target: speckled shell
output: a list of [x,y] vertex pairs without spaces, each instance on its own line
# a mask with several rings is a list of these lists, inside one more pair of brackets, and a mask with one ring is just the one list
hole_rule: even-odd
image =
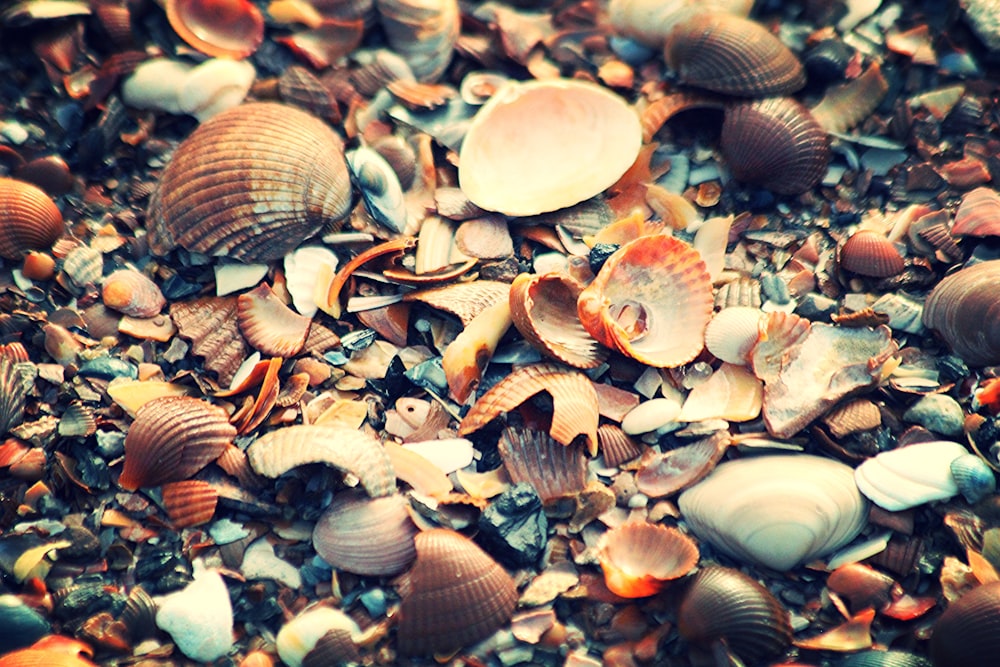
[[863,462],[855,471],[855,480],[862,493],[874,503],[890,511],[900,511],[936,500],[947,499],[960,492],[949,468],[955,459],[968,453],[965,447],[955,442],[943,441],[931,441],[918,443],[883,452]]
[[904,270],[904,261],[895,245],[886,237],[874,231],[868,230],[860,230],[849,237],[839,248],[839,261],[842,268],[855,274],[877,278],[883,278],[896,275]]
[[421,655],[449,652],[485,638],[509,621],[517,602],[517,589],[509,574],[472,541],[458,533],[447,529],[431,529],[418,534],[415,539],[417,558],[412,568],[400,581],[399,590],[402,601],[398,629],[398,650],[405,655]]
[[10,259],[19,259],[31,250],[47,250],[63,233],[64,227],[62,214],[51,198],[42,190],[35,185],[22,181],[0,177],[0,256]]
[[541,431],[513,427],[505,429],[498,443],[498,449],[508,475],[513,483],[526,482],[532,486],[544,502],[578,493],[585,488],[587,475],[586,462],[583,451],[576,447],[565,447]]
[[152,196],[147,213],[150,249],[157,254],[165,254],[177,246],[208,255],[228,256],[246,262],[263,262],[281,258],[327,224],[341,221],[349,212],[351,189],[341,138],[321,120],[295,107],[274,103],[248,103],[218,114],[198,127],[175,151]]
[[996,287],[1000,280],[1000,259],[969,266],[947,276],[936,285],[925,301],[922,317],[923,324],[938,333],[958,356],[971,365],[982,366],[1000,363],[1000,301],[996,297]]
[[418,530],[410,517],[406,497],[399,495],[371,498],[355,493],[338,494],[315,523],[312,540],[317,553],[330,565],[347,571],[369,576],[381,576],[397,574],[407,568],[416,556],[413,538]]
[[392,49],[404,57],[418,80],[427,82],[436,81],[450,62],[460,28],[460,14],[457,0],[375,0],[375,6],[388,41]]
[[804,69],[795,55],[761,24],[749,19],[723,12],[702,12],[689,17],[677,24],[667,39],[665,50],[665,60],[684,83],[715,92],[741,96],[760,97],[789,94],[805,85]]
[[606,584],[613,593],[625,598],[637,598],[652,595],[661,590],[668,581],[682,577],[693,569],[698,562],[699,552],[694,542],[676,528],[642,522],[629,522],[608,531],[602,535],[597,545],[597,556],[603,570]]
[[995,663],[997,652],[1000,647],[1000,582],[991,582],[973,589],[951,604],[935,623],[930,644],[930,654],[935,667],[990,667]]
[[132,317],[148,318],[159,314],[165,304],[166,300],[158,286],[144,274],[131,269],[121,269],[112,273],[104,279],[102,286],[102,298],[104,305]]
[[816,185],[825,173],[830,155],[827,135],[803,105],[793,99],[778,97],[737,103],[727,108],[720,137],[720,149],[730,169],[738,180],[761,186],[780,194],[801,194]]
[[960,205],[956,212],[951,231],[952,236],[974,236],[979,237],[1000,236],[1000,194],[991,188],[980,187],[967,192],[963,197]]

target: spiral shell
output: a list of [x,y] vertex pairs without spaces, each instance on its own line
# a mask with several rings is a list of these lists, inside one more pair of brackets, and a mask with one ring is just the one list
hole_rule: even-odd
[[26,182],[7,178],[0,178],[0,256],[10,259],[19,259],[31,250],[47,250],[62,234],[64,230],[62,214],[50,197],[42,190],[36,186]]
[[112,273],[104,279],[102,287],[102,297],[104,305],[132,317],[146,318],[158,315],[165,304],[166,300],[158,286],[142,273],[129,269],[122,269]]
[[375,5],[388,41],[392,49],[404,57],[418,80],[426,82],[436,81],[443,73],[451,59],[460,28],[460,14],[457,0],[376,0]]
[[176,150],[151,197],[147,215],[150,247],[155,254],[165,254],[176,246],[209,255],[227,256],[246,262],[264,262],[281,258],[327,224],[341,221],[349,212],[351,188],[341,140],[324,122],[295,107],[274,103],[250,103],[222,112],[199,126]]
[[947,276],[930,292],[925,302],[922,317],[923,324],[938,333],[958,356],[971,365],[982,366],[1000,364],[1000,302],[996,297],[996,286],[1000,277],[1000,259],[969,266]]

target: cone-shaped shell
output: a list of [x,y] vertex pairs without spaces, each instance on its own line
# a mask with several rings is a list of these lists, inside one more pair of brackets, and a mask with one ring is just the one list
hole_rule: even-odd
[[518,428],[506,428],[498,443],[498,449],[512,483],[526,482],[533,487],[543,502],[578,493],[586,487],[586,461],[582,450],[576,447],[566,447],[557,442],[544,432]]
[[720,149],[732,173],[738,180],[761,186],[780,194],[796,195],[807,191],[818,183],[826,171],[830,156],[827,135],[803,105],[791,98],[775,98],[737,103],[727,108],[720,137]]
[[641,237],[623,246],[607,260],[592,283],[582,292],[578,301],[578,314],[583,325],[596,340],[645,364],[657,367],[677,367],[694,359],[703,348],[705,329],[712,315],[713,303],[711,280],[699,253],[683,242],[671,236],[655,235]]
[[53,201],[44,191],[32,184],[22,181],[0,177],[0,256],[10,259],[19,259],[32,250],[46,250],[62,235],[64,228],[62,214]]
[[399,495],[371,498],[355,493],[343,493],[337,495],[315,524],[312,540],[317,553],[330,565],[343,570],[369,576],[396,575],[406,569],[415,557],[414,537],[418,530],[410,517],[406,497]]
[[716,92],[740,96],[760,97],[789,94],[805,85],[804,69],[795,55],[760,23],[736,15],[719,12],[700,12],[676,24],[668,39],[665,48],[666,61],[684,83]]
[[791,643],[792,635],[788,614],[777,599],[763,586],[738,570],[721,567],[709,567],[699,571],[690,583],[677,614],[678,629],[682,637],[691,642],[706,646],[720,639],[746,664],[757,664],[764,659],[778,655]]
[[456,532],[445,529],[432,529],[416,535],[417,558],[412,568],[400,582],[400,596],[402,600],[398,629],[398,649],[404,655],[420,655],[449,652],[487,637],[509,621],[517,602],[516,586],[508,573],[472,541]]
[[683,576],[693,569],[698,562],[699,554],[697,547],[693,541],[677,529],[661,525],[641,522],[629,522],[602,534],[597,546],[597,555],[609,590],[622,597],[631,598],[645,597],[656,593],[669,581]]
[[280,259],[328,223],[340,221],[349,213],[351,189],[341,138],[321,120],[295,107],[274,103],[248,103],[223,112],[202,124],[178,147],[152,195],[147,213],[150,248],[157,254],[165,254],[177,246],[208,255],[228,256],[249,263]]
[[1000,301],[996,297],[996,286],[1000,280],[1000,259],[969,266],[947,276],[936,285],[925,301],[922,317],[925,326],[936,331],[947,343],[957,355],[971,365],[982,366],[1000,363]]
[[139,409],[125,439],[125,459],[119,482],[124,489],[133,490],[146,486],[155,486],[168,482],[186,480],[220,455],[231,444],[236,432],[223,409],[196,398],[185,396],[170,396],[151,400]]
[[991,582],[973,589],[951,604],[935,623],[930,644],[930,654],[935,667],[988,667],[995,664],[995,657],[1000,646],[1000,582]]
[[129,269],[121,269],[112,273],[104,279],[102,286],[102,298],[104,305],[127,315],[140,318],[148,318],[159,314],[166,302],[165,298],[157,285],[145,275],[137,271]]
[[624,99],[595,84],[575,80],[556,79],[523,83],[509,82],[479,109],[460,148],[459,185],[471,201],[482,208],[515,216],[533,215],[562,209],[599,194],[616,182],[635,161],[641,145],[641,128],[638,116]]
[[294,312],[264,282],[256,288],[238,297],[237,314],[240,330],[250,345],[264,354],[284,358],[295,356],[302,349],[310,328],[310,318]]
[[173,525],[177,529],[205,524],[209,522],[214,515],[218,501],[218,492],[210,483],[200,480],[187,480],[165,484],[162,489],[163,503]]
[[839,249],[839,261],[842,268],[855,274],[878,278],[883,278],[896,275],[904,270],[904,261],[895,245],[886,237],[874,231],[868,230],[860,230],[848,238]]
[[979,187],[965,194],[955,214],[955,218],[950,233],[955,236],[975,236],[979,237],[1000,236],[1000,195],[995,190],[985,187]]
[[856,537],[866,525],[869,506],[854,484],[854,470],[834,460],[808,455],[754,457],[722,463],[704,480],[681,494],[678,503],[682,514],[695,534],[740,561],[757,563],[783,572],[836,550]]
[[249,0],[167,0],[166,5],[167,16],[172,28],[187,43],[199,51],[211,56],[239,59],[251,55],[263,41],[264,29],[264,19],[259,9]]

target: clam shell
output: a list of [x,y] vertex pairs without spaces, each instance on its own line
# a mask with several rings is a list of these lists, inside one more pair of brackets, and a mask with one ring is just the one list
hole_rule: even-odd
[[63,233],[64,227],[62,214],[51,198],[42,190],[36,186],[23,181],[0,177],[0,256],[10,259],[19,259],[32,250],[47,250]]
[[838,255],[840,266],[848,271],[860,275],[878,278],[884,278],[896,275],[902,272],[904,268],[904,261],[894,243],[884,236],[876,232],[868,230],[862,230],[853,234],[840,246]]
[[164,484],[162,488],[163,505],[175,529],[179,530],[208,523],[214,516],[219,496],[218,492],[210,483],[200,480],[185,480]]
[[70,251],[63,260],[62,271],[71,280],[73,285],[81,288],[88,285],[95,285],[100,283],[103,277],[104,259],[103,254],[98,250],[89,246],[78,246]]
[[166,5],[167,18],[175,32],[188,44],[201,52],[211,56],[239,59],[244,58],[255,52],[263,40],[264,30],[264,17],[251,0],[218,0],[207,3],[201,0],[167,0]]
[[979,187],[968,192],[963,196],[955,215],[951,230],[952,236],[965,236],[984,237],[1000,235],[1000,194],[991,188],[985,187]]
[[692,570],[698,562],[699,552],[694,542],[679,530],[661,525],[641,522],[630,522],[605,532],[597,543],[597,556],[603,571],[607,588],[617,595],[628,598],[645,597],[657,593],[668,581],[682,577]]
[[161,256],[177,246],[204,254],[227,256],[246,262],[264,262],[282,257],[325,226],[343,220],[350,209],[351,189],[341,140],[324,122],[295,107],[274,103],[249,103],[224,111],[202,124],[178,147],[152,195],[147,213],[150,249]]
[[972,366],[1000,364],[1000,304],[995,297],[995,287],[1000,276],[1000,259],[969,266],[947,276],[937,284],[928,295],[924,305],[922,321],[925,326],[936,331],[960,357]]
[[690,422],[714,419],[723,419],[733,422],[743,422],[753,420],[759,416],[762,404],[764,388],[762,382],[746,367],[724,362],[708,379],[694,387],[686,397],[677,420]]
[[319,78],[304,66],[293,64],[285,69],[278,81],[278,90],[282,101],[293,104],[334,125],[343,121],[337,101],[332,92]]
[[858,487],[864,495],[877,505],[889,511],[898,511],[936,500],[950,498],[960,492],[950,470],[951,462],[969,452],[965,447],[955,442],[943,441],[931,441],[918,443],[883,452],[863,462],[855,471],[855,479]]
[[418,534],[415,539],[417,557],[412,569],[400,580],[399,591],[402,600],[398,628],[398,650],[405,655],[418,655],[449,652],[487,637],[510,620],[518,598],[516,586],[508,573],[472,541],[456,532],[445,529],[431,529]]
[[804,69],[796,56],[776,37],[761,24],[747,18],[720,12],[699,12],[678,23],[668,37],[665,49],[665,60],[684,83],[715,92],[739,96],[760,97],[789,94],[801,88],[805,83]]
[[726,109],[720,139],[720,149],[730,169],[737,180],[761,186],[780,194],[795,195],[808,191],[819,182],[826,171],[830,155],[827,135],[803,105],[791,98],[776,97],[761,100],[736,103]]
[[481,107],[470,125],[461,147],[459,167],[459,185],[471,201],[483,209],[515,216],[535,215],[567,207],[599,194],[617,181],[634,162],[641,145],[641,128],[637,114],[622,98],[595,84],[566,78],[522,83],[510,82]]
[[457,283],[440,287],[417,290],[407,293],[404,298],[405,301],[418,301],[456,316],[461,320],[463,327],[468,325],[480,312],[493,305],[508,298],[510,284],[498,281],[478,280],[473,282]]
[[932,660],[936,667],[987,667],[994,664],[1000,638],[1000,582],[992,582],[981,585],[966,593],[950,605],[935,623],[929,647]]
[[148,318],[159,314],[165,304],[166,300],[158,286],[145,275],[137,271],[129,269],[121,269],[112,273],[104,279],[102,286],[102,299],[105,306],[133,317]]
[[681,513],[694,533],[733,558],[760,564],[775,570],[785,571],[834,551],[854,539],[867,524],[868,504],[858,491],[851,468],[834,460],[808,455],[773,455],[723,462],[705,479],[681,494],[678,502]]
[[307,610],[282,626],[275,640],[276,649],[281,660],[290,667],[299,667],[304,664],[306,656],[315,648],[324,637],[331,633],[345,633],[349,636],[359,635],[361,631],[356,622],[342,610],[318,606]]
[[196,398],[184,396],[169,396],[151,400],[137,410],[135,420],[129,429],[124,443],[126,459],[118,482],[124,489],[133,490],[146,486],[155,486],[168,482],[186,480],[220,455],[231,444],[236,432],[223,409]]
[[705,646],[720,640],[746,664],[757,664],[780,653],[791,643],[792,635],[788,614],[779,601],[764,587],[740,571],[729,568],[713,566],[702,569],[693,578],[677,612],[678,632],[688,641]]
[[740,306],[725,308],[714,315],[705,330],[705,348],[718,359],[733,364],[748,364],[750,352],[757,343],[761,318],[764,314],[760,309]]
[[960,492],[970,504],[974,504],[986,497],[995,493],[997,488],[995,475],[992,469],[979,456],[970,453],[961,455],[953,460],[950,465],[950,471]]
[[295,313],[274,293],[266,283],[261,283],[257,288],[239,296],[237,300],[237,319],[241,333],[252,347],[266,355],[285,358],[295,356],[304,346],[310,327],[310,318]]
[[316,522],[311,540],[319,556],[333,567],[367,576],[381,576],[398,574],[407,568],[416,555],[413,539],[418,530],[410,517],[406,497],[396,494],[373,499],[358,493],[339,493]]
[[193,354],[204,357],[205,368],[218,374],[220,384],[228,386],[248,353],[247,345],[240,332],[237,320],[237,297],[204,297],[192,301],[171,303],[169,310],[171,318],[178,329],[181,337],[191,341]]
[[424,82],[435,81],[441,76],[451,59],[460,28],[460,14],[457,0],[375,0],[375,6],[390,46],[406,59],[417,79]]
[[856,399],[843,404],[835,408],[824,416],[823,423],[827,426],[834,437],[839,438],[855,433],[872,430],[881,425],[881,414],[877,405],[866,399]]
[[508,475],[514,484],[524,482],[531,485],[544,503],[561,497],[574,495],[585,489],[587,473],[585,456],[579,448],[563,446],[542,431],[519,428],[506,428],[498,443],[498,449]]
[[650,366],[661,367],[677,367],[694,359],[703,348],[705,329],[712,315],[713,301],[711,281],[699,253],[679,239],[663,235],[644,236],[624,245],[607,260],[591,284],[582,292],[578,301],[578,312],[581,323],[593,337],[607,346]]
[[6,434],[9,430],[22,422],[27,397],[33,386],[33,365],[18,363],[6,355],[0,355],[0,435]]

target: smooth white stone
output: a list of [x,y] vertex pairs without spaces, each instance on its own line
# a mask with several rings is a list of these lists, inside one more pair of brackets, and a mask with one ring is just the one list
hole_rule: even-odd
[[673,399],[665,398],[658,398],[643,402],[631,410],[622,420],[621,426],[624,432],[629,435],[637,435],[652,432],[675,421],[681,410],[681,404]]
[[122,85],[122,98],[126,105],[134,108],[155,110],[178,114],[184,112],[179,99],[180,92],[193,66],[186,62],[164,58],[159,58],[142,62],[125,80]]
[[855,471],[855,480],[860,491],[874,503],[889,511],[899,511],[934,501],[954,497],[959,491],[950,469],[951,462],[969,451],[959,443],[947,441],[932,441],[907,446],[881,453],[859,465]]
[[221,576],[217,571],[206,569],[196,561],[193,581],[183,589],[159,599],[156,623],[159,628],[169,634],[180,651],[193,660],[206,663],[212,662],[226,655],[233,647],[233,614],[228,590]]
[[245,552],[241,568],[242,573],[248,580],[259,579],[271,579],[282,583],[294,590],[300,588],[302,584],[301,576],[298,569],[275,554],[273,545],[264,538],[260,538],[251,544]]

